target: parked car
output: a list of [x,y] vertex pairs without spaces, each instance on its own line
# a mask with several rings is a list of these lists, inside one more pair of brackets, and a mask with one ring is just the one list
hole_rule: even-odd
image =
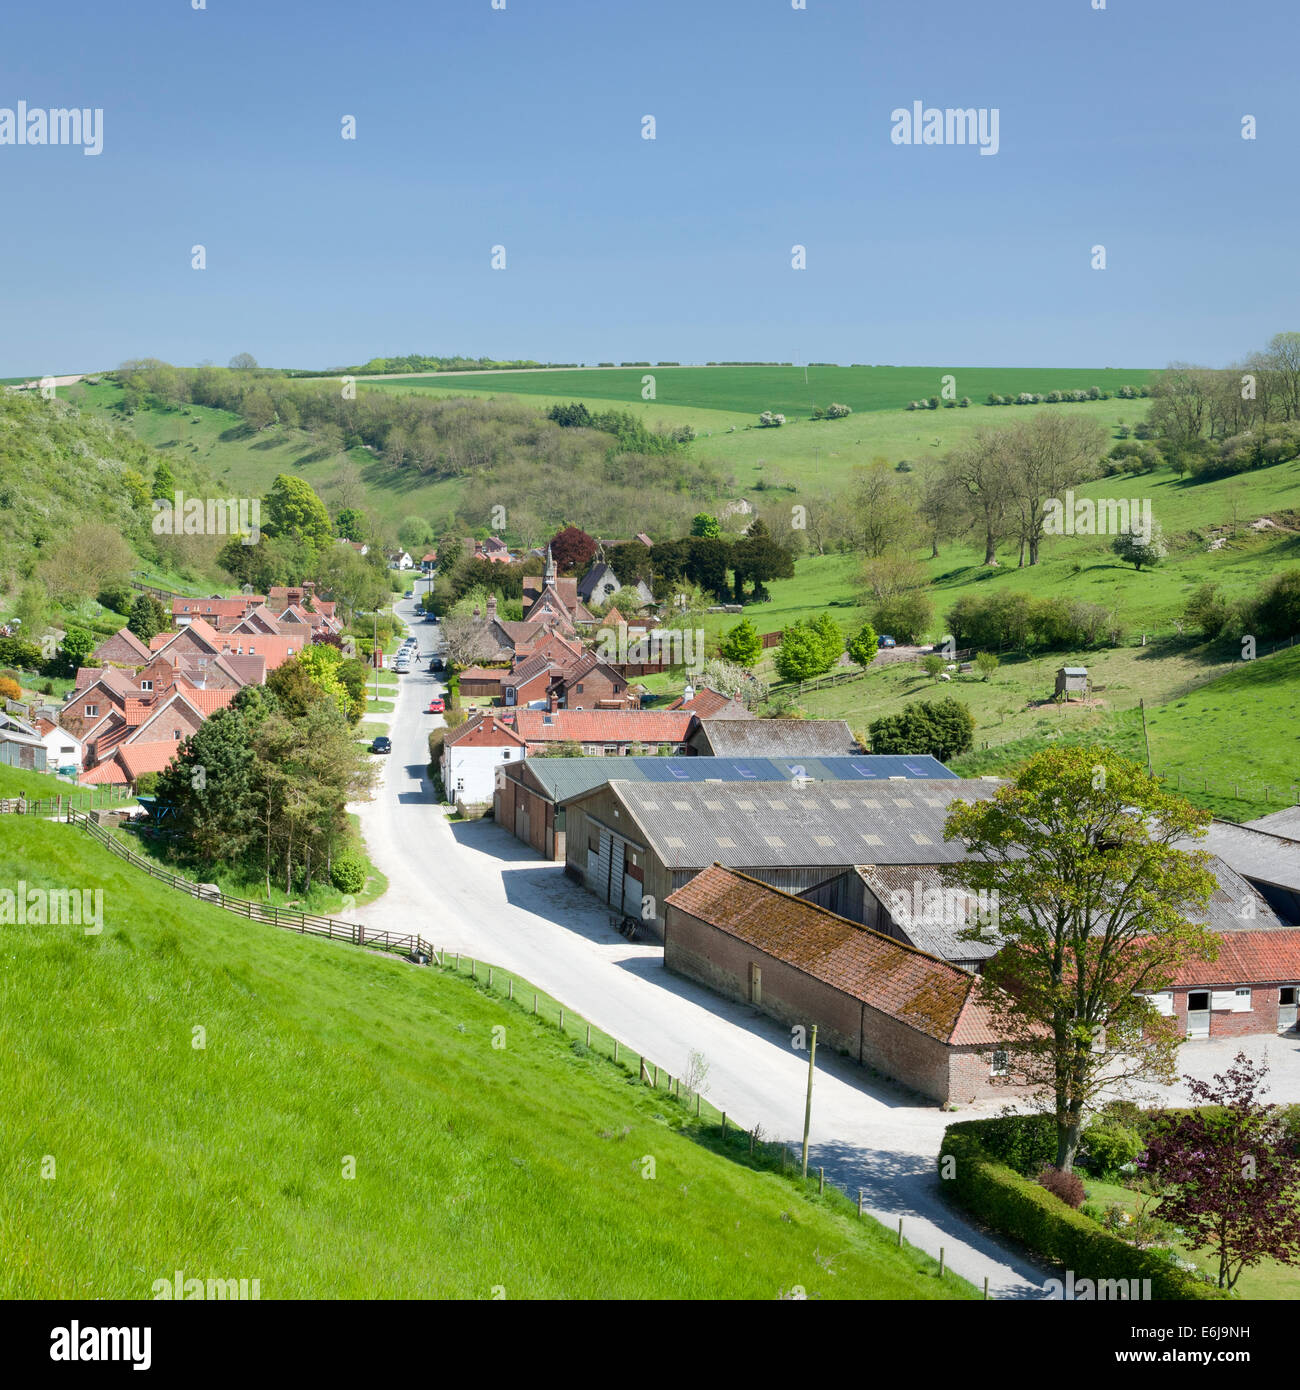
[[392,750],[391,739],[387,736],[377,736],[373,741],[371,747],[372,754],[389,754]]
[[429,713],[445,713],[445,700],[440,697],[436,697],[430,701],[427,711]]
[[441,656],[436,654],[431,657],[428,669],[431,672],[438,672],[444,670],[444,663]]
[[405,599],[412,599],[414,596],[414,589],[408,589],[405,594]]
[[892,648],[896,647],[896,640],[891,636],[882,634],[878,638],[878,648],[882,649],[887,648]]

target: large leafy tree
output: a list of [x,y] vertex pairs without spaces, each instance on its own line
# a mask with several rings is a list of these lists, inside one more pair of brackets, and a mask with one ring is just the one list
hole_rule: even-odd
[[252,796],[254,781],[254,756],[249,740],[252,723],[243,711],[234,707],[217,711],[180,745],[175,760],[160,774],[156,790],[160,804],[169,806],[184,850],[201,864],[234,863],[247,849],[251,841]]
[[587,567],[597,552],[597,540],[578,527],[570,525],[560,530],[550,541],[551,554],[559,571],[571,573]]
[[96,644],[94,636],[86,630],[70,626],[66,630],[58,651],[56,662],[62,675],[73,676],[79,667],[84,666]]
[[952,696],[940,700],[908,703],[898,714],[880,717],[869,725],[871,751],[882,754],[929,754],[942,761],[968,751],[972,745],[975,721],[967,706]]
[[308,482],[291,475],[279,474],[265,500],[266,515],[261,528],[271,537],[287,537],[315,547],[325,547],[333,539],[333,527],[326,506]]
[[719,654],[728,661],[747,669],[753,667],[761,656],[763,649],[762,639],[755,626],[747,617],[725,632],[719,642]]
[[171,624],[171,616],[160,600],[151,594],[141,593],[132,602],[127,624],[128,630],[147,646],[154,636],[169,629]]
[[1295,1158],[1277,1107],[1260,1099],[1268,1063],[1255,1063],[1240,1051],[1228,1071],[1215,1075],[1212,1082],[1186,1078],[1196,1109],[1167,1112],[1154,1125],[1140,1166],[1161,1195],[1159,1217],[1183,1230],[1191,1246],[1210,1250],[1218,1262],[1218,1287],[1232,1289],[1243,1270],[1265,1258],[1288,1264],[1300,1263],[1300,1159]]
[[826,644],[822,636],[806,623],[798,622],[785,628],[774,658],[777,671],[783,680],[793,682],[808,680],[824,673],[828,668]]
[[1145,566],[1152,569],[1166,556],[1167,548],[1160,523],[1153,522],[1148,533],[1137,531],[1123,531],[1116,535],[1112,542],[1112,550],[1124,562],[1133,564],[1138,572]]
[[697,538],[710,539],[715,539],[720,537],[722,533],[720,523],[714,515],[700,511],[692,518],[690,528],[690,535]]
[[794,572],[793,552],[773,539],[761,519],[756,519],[749,527],[744,537],[731,546],[729,557],[734,573],[734,594],[736,602],[745,602],[745,585],[752,582],[753,588],[750,597],[752,601],[766,601],[770,596],[765,582],[777,578],[791,578]]
[[1103,1090],[1122,1090],[1134,1081],[1172,1083],[1178,1036],[1172,1020],[1159,1017],[1144,995],[1165,988],[1182,962],[1214,959],[1217,943],[1200,918],[1215,884],[1204,854],[1180,846],[1204,832],[1211,816],[1172,794],[1135,762],[1105,748],[1054,748],[1038,754],[990,800],[955,804],[946,819],[946,835],[965,843],[970,856],[948,871],[968,887],[994,895],[1002,946],[981,975],[981,995],[998,1034],[1007,1040],[1009,1076],[1027,1087],[1056,1118],[1058,1168],[1071,1170],[1086,1114]]

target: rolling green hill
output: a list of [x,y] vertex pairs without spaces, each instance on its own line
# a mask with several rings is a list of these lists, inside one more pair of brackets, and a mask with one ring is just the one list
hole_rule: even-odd
[[787,1181],[728,1160],[693,1139],[683,1109],[512,1004],[439,971],[246,922],[172,893],[129,868],[72,827],[0,817],[0,881],[37,888],[102,888],[103,934],[62,926],[6,926],[0,1007],[0,1297],[150,1298],[152,1282],[181,1269],[187,1277],[259,1279],[262,1298],[491,1298],[500,1289],[506,1298],[774,1298],[800,1284],[811,1298],[966,1298],[975,1291],[848,1210],[847,1202],[802,1195]]

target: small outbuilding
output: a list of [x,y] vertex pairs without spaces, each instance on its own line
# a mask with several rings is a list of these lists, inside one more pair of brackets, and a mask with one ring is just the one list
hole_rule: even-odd
[[1056,674],[1055,695],[1059,697],[1063,695],[1067,698],[1075,694],[1087,696],[1089,689],[1089,675],[1086,667],[1078,666],[1066,666],[1058,669]]

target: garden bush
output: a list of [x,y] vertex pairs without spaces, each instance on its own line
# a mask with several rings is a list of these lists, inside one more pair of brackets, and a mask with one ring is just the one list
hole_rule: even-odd
[[1089,1172],[1098,1176],[1119,1171],[1123,1166],[1134,1162],[1145,1147],[1137,1131],[1117,1122],[1098,1119],[1088,1126],[1082,1137],[1081,1157]]
[[333,857],[330,868],[331,883],[342,892],[349,894],[355,894],[363,888],[366,880],[366,862],[356,851],[344,850]]
[[1064,1171],[1049,1165],[1043,1168],[1037,1178],[1037,1183],[1071,1208],[1076,1210],[1082,1205],[1085,1195],[1083,1180],[1077,1173]]
[[[1154,1300],[1219,1300],[1224,1292],[1179,1268],[1161,1253],[1135,1248],[1107,1231],[1085,1214],[1071,1209],[1045,1189],[993,1157],[985,1146],[985,1138],[1005,1147],[1026,1137],[1010,1131],[1006,1116],[997,1119],[956,1123],[946,1130],[940,1153],[938,1169],[942,1193],[996,1231],[1010,1236],[1040,1256],[1074,1272],[1076,1279],[1149,1279]],[[1022,1117],[1037,1120],[1051,1117]]]

